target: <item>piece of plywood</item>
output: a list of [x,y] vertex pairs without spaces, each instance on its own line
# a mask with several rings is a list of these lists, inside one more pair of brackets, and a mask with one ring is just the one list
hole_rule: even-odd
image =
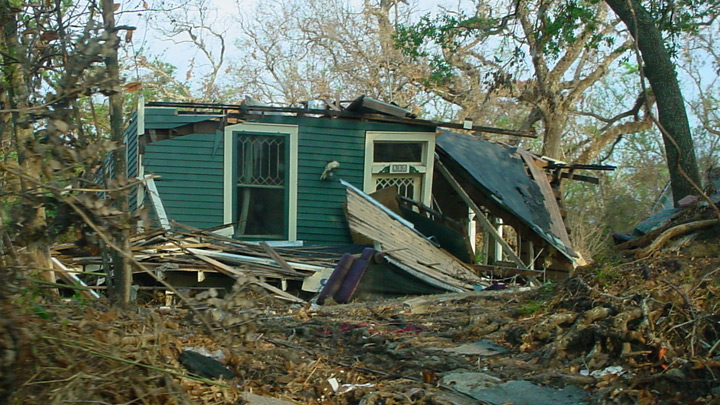
[[539,187],[544,199],[544,204],[550,216],[550,229],[554,236],[561,240],[564,245],[568,247],[572,246],[560,212],[560,208],[554,195],[553,190],[544,172],[536,163],[530,152],[518,148],[518,152],[525,162],[534,180]]
[[481,284],[482,280],[465,265],[447,252],[438,248],[412,228],[408,227],[404,221],[397,220],[392,213],[382,207],[365,194],[351,186],[347,187],[347,215],[350,228],[374,241],[377,249],[385,253],[386,257],[389,261],[416,276],[430,283],[452,291],[458,292],[472,290],[475,285]]
[[145,180],[145,184],[152,203],[154,209],[160,222],[161,227],[166,230],[170,229],[169,221],[166,212],[155,183],[153,177],[147,176]]

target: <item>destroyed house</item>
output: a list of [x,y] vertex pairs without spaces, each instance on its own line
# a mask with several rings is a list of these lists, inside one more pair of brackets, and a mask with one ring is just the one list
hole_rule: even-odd
[[[129,177],[158,176],[154,183],[168,219],[198,228],[211,228],[234,223],[233,237],[245,240],[296,240],[311,244],[336,244],[351,243],[342,205],[345,201],[345,189],[337,180],[341,178],[366,190],[396,185],[404,196],[430,204],[435,124],[418,125],[405,117],[406,111],[390,105],[361,97],[341,111],[246,106],[152,103],[141,107],[132,118],[126,134]],[[145,189],[141,188],[131,196],[131,209],[150,200]]]
[[[358,242],[357,235],[351,233],[344,208],[349,192],[339,179],[368,194],[392,187],[400,203],[389,204],[435,245],[444,248],[466,263],[531,270],[554,267],[568,274],[581,258],[573,251],[547,176],[529,152],[489,142],[473,136],[448,132],[447,128],[515,134],[514,132],[459,123],[442,123],[419,119],[403,108],[364,97],[343,104],[327,103],[316,109],[309,105],[298,108],[260,106],[157,102],[139,105],[126,132],[128,177],[147,179],[144,187],[134,189],[130,198],[131,209],[151,204],[153,216],[162,223],[168,219],[191,227],[217,230],[242,241],[294,241],[308,245],[340,245]],[[377,238],[360,238],[360,243],[382,244],[384,223],[376,223]],[[484,236],[482,246],[470,247],[475,238],[475,223]],[[509,244],[501,231],[510,225],[516,232]]]

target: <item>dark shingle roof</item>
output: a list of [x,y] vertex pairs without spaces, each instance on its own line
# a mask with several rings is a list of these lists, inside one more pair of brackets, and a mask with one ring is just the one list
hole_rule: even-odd
[[578,256],[570,246],[561,241],[561,235],[554,235],[551,229],[551,218],[544,203],[544,198],[539,186],[529,175],[521,158],[515,153],[515,149],[487,141],[480,138],[447,131],[443,131],[436,141],[437,148],[465,170],[470,177],[465,179],[470,181],[498,204],[514,215],[552,245],[572,260]]

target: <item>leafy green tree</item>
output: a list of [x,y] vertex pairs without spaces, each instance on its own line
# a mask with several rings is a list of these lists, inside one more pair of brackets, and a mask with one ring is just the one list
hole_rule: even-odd
[[[403,27],[398,31],[398,40],[405,52],[421,60],[425,60],[432,69],[426,80],[427,84],[443,90],[457,100],[470,93],[468,83],[482,83],[482,78],[490,83],[484,91],[489,95],[515,99],[532,107],[525,125],[541,120],[543,133],[543,154],[553,157],[562,157],[563,136],[571,115],[598,116],[592,112],[579,111],[580,101],[588,95],[588,90],[611,69],[612,63],[636,46],[643,59],[641,72],[652,90],[643,88],[637,96],[637,101],[630,110],[602,120],[606,124],[577,157],[581,162],[589,161],[622,135],[648,129],[653,116],[652,101],[657,103],[659,126],[662,132],[676,200],[697,191],[692,184],[700,184],[692,139],[682,98],[675,74],[673,62],[666,46],[681,32],[691,32],[715,17],[717,1],[706,3],[687,1],[677,2],[626,0],[609,0],[603,3],[597,0],[537,1],[517,0],[512,2],[487,4],[479,1],[473,13],[448,12],[435,17],[426,16],[419,23]],[[532,66],[531,76],[521,70],[517,66]],[[609,5],[620,20],[607,13]],[[478,52],[489,46],[497,52]],[[457,80],[465,76],[472,80]],[[638,120],[641,111],[645,119]]]
[[[564,1],[508,1],[492,2],[478,1],[470,12],[456,10],[435,16],[425,15],[418,23],[399,27],[397,37],[399,46],[409,55],[431,67],[423,82],[428,90],[461,107],[463,116],[477,120],[496,115],[484,107],[494,103],[504,109],[513,109],[517,112],[525,111],[525,119],[519,124],[524,130],[538,124],[543,134],[542,153],[555,158],[572,159],[563,141],[568,123],[576,117],[594,112],[582,111],[583,101],[612,69],[617,60],[627,54],[632,43],[629,39],[623,40],[618,31],[618,21],[610,17],[606,4],[592,1],[579,5]],[[619,114],[603,121],[600,130],[604,144],[621,135],[644,129],[648,123],[626,120],[636,114]],[[591,160],[601,148],[591,143],[583,159]]]

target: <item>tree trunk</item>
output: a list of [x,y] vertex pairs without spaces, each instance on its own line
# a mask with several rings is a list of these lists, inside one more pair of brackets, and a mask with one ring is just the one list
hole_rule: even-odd
[[692,183],[700,187],[700,177],[687,115],[685,110],[684,101],[675,72],[674,65],[666,48],[661,34],[649,12],[641,6],[637,0],[606,0],[606,2],[626,25],[637,44],[642,56],[644,65],[643,69],[657,100],[658,115],[664,142],[674,201],[676,205],[679,200],[688,195],[697,193]]
[[551,108],[540,108],[543,116],[544,133],[542,155],[545,156],[556,159],[562,159],[562,143],[564,127],[568,116],[566,111],[561,113],[556,111],[547,112]]
[[[102,15],[110,46],[105,57],[105,63],[112,87],[110,98],[110,118],[111,140],[117,143],[118,147],[113,153],[113,165],[115,177],[121,185],[125,180],[127,169],[125,154],[126,148],[123,141],[122,122],[122,108],[123,96],[119,88],[120,81],[119,76],[119,67],[117,51],[119,40],[115,30],[114,7],[114,0],[102,0]],[[129,251],[129,219],[127,215],[129,209],[127,196],[124,191],[118,191],[115,200],[118,210],[125,214],[122,221],[113,228],[113,236],[114,242],[122,251],[112,251],[113,287],[112,299],[117,305],[124,306],[130,304],[131,296],[132,272],[128,261],[125,256]]]
[[[10,129],[16,149],[18,164],[33,182],[41,183],[41,173],[42,157],[27,147],[32,144],[33,134],[29,111],[29,92],[26,80],[27,59],[18,37],[16,17],[8,0],[1,0],[0,5],[0,23],[2,30],[0,37],[0,49],[3,57],[0,69],[8,106],[11,111],[9,119]],[[28,245],[27,254],[28,265],[33,270],[39,271],[41,276],[47,281],[56,282],[54,274],[49,246],[46,240],[41,238],[33,241]],[[38,204],[33,208],[35,212],[31,215],[32,221],[26,224],[28,233],[38,232],[46,229],[46,218],[45,205]],[[25,180],[20,178],[21,193],[30,193],[37,188],[37,184],[30,184]],[[57,293],[57,289],[52,289],[52,293]]]

